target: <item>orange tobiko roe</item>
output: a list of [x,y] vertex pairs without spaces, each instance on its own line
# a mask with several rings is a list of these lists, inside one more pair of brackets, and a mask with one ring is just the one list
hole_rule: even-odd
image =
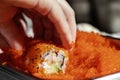
[[[45,78],[50,79],[60,79],[69,80],[92,79],[98,77],[104,76],[108,74],[113,74],[111,73],[119,72],[120,70],[120,42],[119,40],[115,40],[98,35],[100,34],[92,33],[82,32],[78,31],[77,33],[76,44],[75,42],[74,47],[71,52],[70,50],[69,56],[69,60],[67,65],[66,70],[64,74],[51,75],[47,75],[50,76]],[[38,76],[42,74],[43,73],[31,73],[32,75],[37,77],[40,78],[46,77],[42,76],[44,77]]]
[[[77,34],[76,42],[73,49],[69,54],[69,61],[67,65],[66,72],[64,75],[60,74],[56,76],[56,75],[51,77],[54,77],[51,79],[56,79],[73,80],[78,80],[91,79],[103,76],[117,72],[119,72],[120,70],[120,41],[116,40],[115,40],[98,35],[100,34],[90,33],[82,32],[78,31]],[[32,74],[35,76],[40,78],[39,74]]]
[[103,37],[98,34],[92,33],[81,32],[77,32],[77,37],[74,50],[73,50],[71,54],[70,52],[70,57],[69,61],[70,60],[66,70],[66,74],[71,74],[69,75],[73,76],[74,80],[76,79],[80,79],[80,78],[84,79],[88,79],[104,76],[108,74],[115,73],[115,72],[119,72],[120,70],[120,41],[118,40],[114,40],[109,38]]

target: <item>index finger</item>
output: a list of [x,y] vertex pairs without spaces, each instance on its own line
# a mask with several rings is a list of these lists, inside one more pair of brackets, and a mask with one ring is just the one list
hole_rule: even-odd
[[56,4],[55,6],[55,3],[53,8],[52,6],[52,8],[48,15],[49,19],[54,23],[57,30],[59,34],[62,41],[64,47],[69,49],[69,48],[73,47],[71,46],[72,42],[72,38],[70,28],[67,21],[65,16],[61,8],[61,7]]

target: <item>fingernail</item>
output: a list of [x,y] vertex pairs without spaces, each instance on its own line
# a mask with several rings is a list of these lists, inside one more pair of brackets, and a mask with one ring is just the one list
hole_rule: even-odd
[[69,43],[69,47],[68,45],[66,49],[69,49],[67,50],[72,51],[75,45],[75,42],[73,40],[70,45]]

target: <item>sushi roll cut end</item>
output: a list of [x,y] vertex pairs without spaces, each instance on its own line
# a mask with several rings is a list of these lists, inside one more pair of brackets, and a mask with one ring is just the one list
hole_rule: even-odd
[[36,73],[52,74],[65,73],[66,66],[68,61],[68,51],[62,48],[56,47],[55,45],[46,43],[40,43],[42,42],[38,43],[34,45],[28,49],[27,54],[25,58],[25,63],[29,72]]

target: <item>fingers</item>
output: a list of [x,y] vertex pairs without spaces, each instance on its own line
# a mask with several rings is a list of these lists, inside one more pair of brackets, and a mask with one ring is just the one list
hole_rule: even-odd
[[[52,21],[55,26],[55,27],[59,34],[63,45],[65,48],[71,48],[72,41],[74,40],[75,42],[75,34],[75,29],[72,30],[74,30],[73,34],[74,32],[73,36],[74,35],[73,39],[72,40],[72,35],[71,31],[72,27],[71,29],[70,27],[67,20],[68,15],[66,18],[65,12],[64,14],[63,10],[56,0],[49,1],[47,0],[49,2],[46,2],[46,0],[44,0],[44,2],[42,5],[42,0],[39,1],[38,2],[38,3],[35,8],[37,11],[44,15],[47,15],[50,20]],[[74,17],[72,18],[73,22],[71,20],[71,19],[68,18],[70,23],[71,21],[73,23],[74,22],[75,23]],[[74,26],[74,24],[70,25],[73,26]]]
[[0,24],[0,32],[4,37],[8,43],[11,47],[18,50],[22,50],[24,48],[25,42],[24,40],[26,40],[24,34],[22,34],[16,26],[13,21],[11,21],[7,23]]
[[76,35],[76,25],[75,21],[76,23],[75,19],[75,15],[73,10],[66,1],[67,0],[57,0],[60,6],[61,6],[64,13],[67,19],[68,24],[69,24],[72,37],[72,38],[75,43]]
[[[67,19],[68,15],[66,18],[65,12],[64,14],[63,10],[56,0],[48,1],[48,2],[41,4],[42,0],[40,0],[36,7],[35,8],[37,11],[44,15],[48,15],[48,18],[52,21],[55,26],[55,27],[59,34],[63,45],[65,48],[71,48],[72,41],[75,41],[75,37],[76,33],[75,35],[75,29],[74,29],[71,27],[69,26],[68,22],[72,22],[73,24],[71,24],[71,26],[75,26],[74,18],[73,16],[72,20],[68,18]],[[71,28],[72,29],[73,29],[73,33],[74,33],[72,38]],[[69,19],[69,21],[66,20]],[[45,4],[47,3],[47,5]],[[41,6],[42,5],[44,6]],[[72,21],[73,19],[73,22]]]

